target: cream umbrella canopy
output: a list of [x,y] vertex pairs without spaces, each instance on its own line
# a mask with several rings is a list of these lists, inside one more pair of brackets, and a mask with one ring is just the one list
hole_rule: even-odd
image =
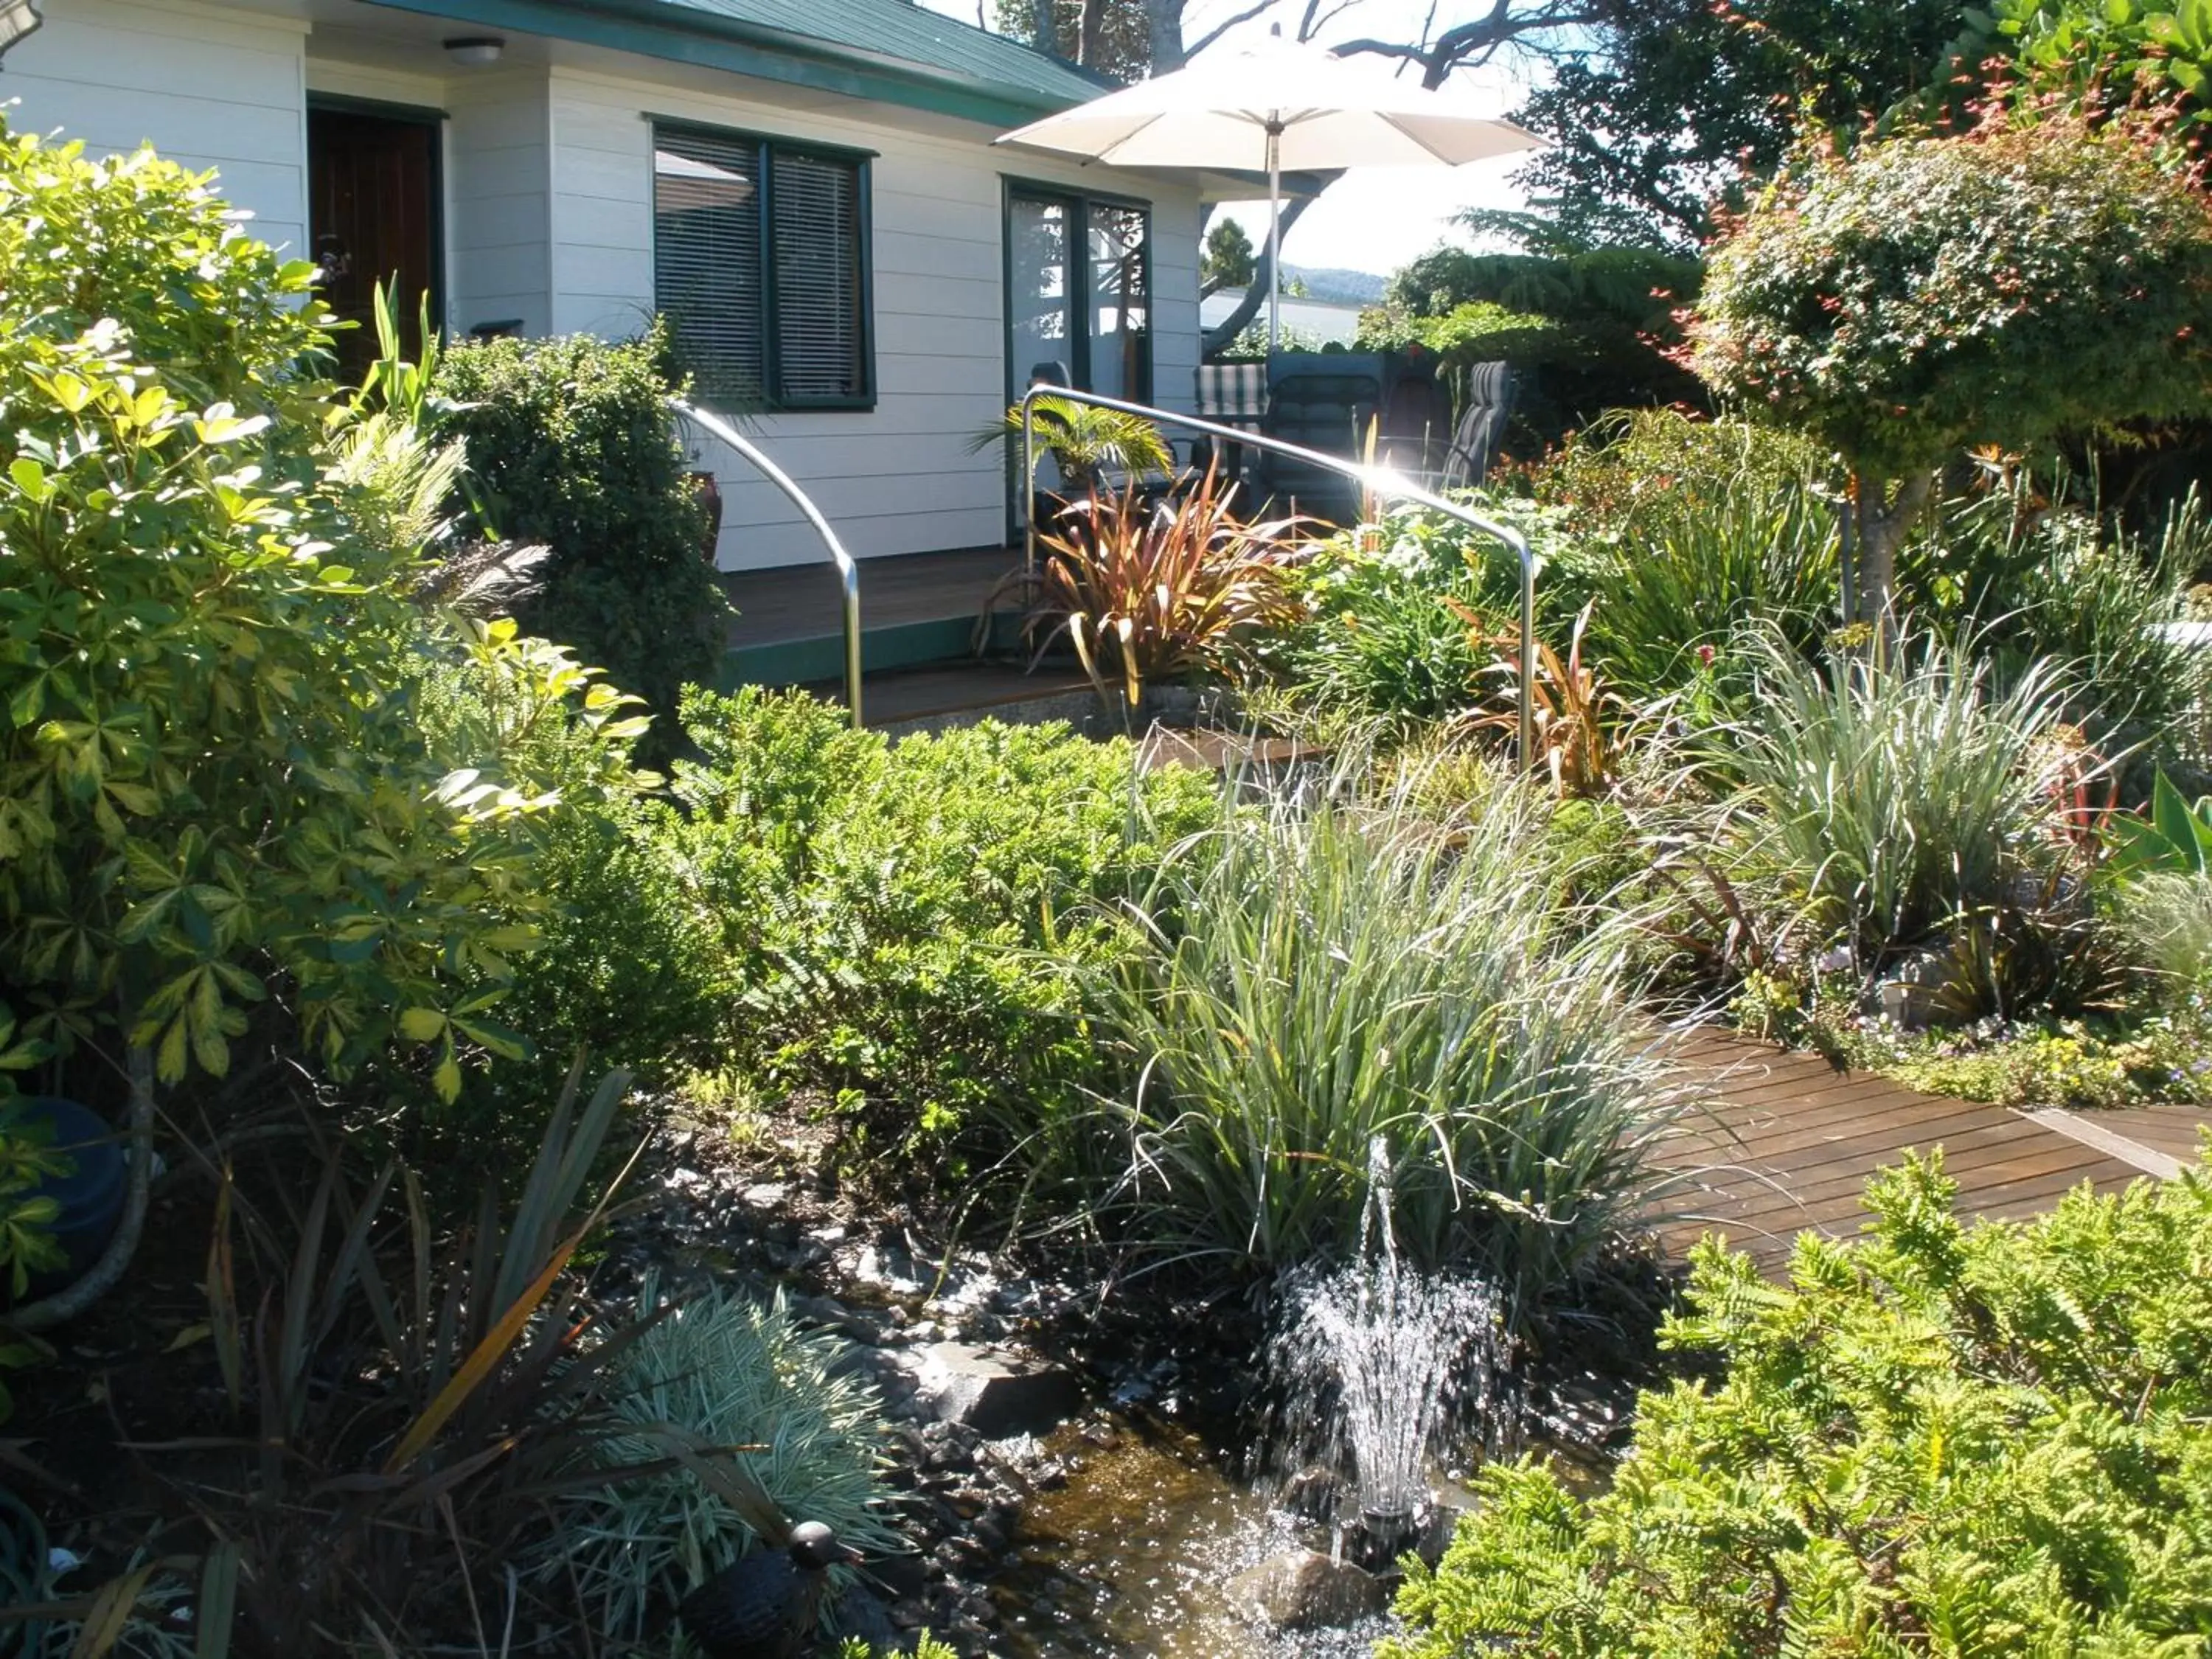
[[1282,171],[1336,170],[1356,167],[1449,167],[1544,146],[1542,140],[1505,120],[1475,114],[1446,94],[1400,81],[1378,64],[1340,58],[1272,36],[1251,46],[1213,50],[1183,69],[1137,83],[1006,134],[997,140],[1129,167],[1266,170],[1269,182],[1269,346],[1272,353],[1279,339],[1281,178]]

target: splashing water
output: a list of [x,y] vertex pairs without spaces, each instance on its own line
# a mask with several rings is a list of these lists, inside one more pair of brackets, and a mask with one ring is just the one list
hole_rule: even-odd
[[1501,1300],[1491,1285],[1473,1277],[1425,1273],[1401,1264],[1391,1230],[1388,1149],[1378,1137],[1370,1146],[1369,1198],[1359,1262],[1324,1274],[1294,1273],[1285,1286],[1285,1316],[1268,1349],[1268,1370],[1282,1398],[1278,1454],[1350,1466],[1359,1520],[1386,1551],[1394,1547],[1387,1535],[1407,1534],[1430,1504],[1428,1465],[1454,1425],[1486,1412],[1494,1391],[1502,1352]]

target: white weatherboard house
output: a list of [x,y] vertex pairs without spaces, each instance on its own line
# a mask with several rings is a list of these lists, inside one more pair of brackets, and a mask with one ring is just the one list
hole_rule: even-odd
[[[57,131],[103,153],[149,143],[180,163],[219,170],[222,188],[266,240],[325,262],[334,308],[359,316],[379,276],[428,293],[447,331],[635,333],[655,310],[670,313],[703,400],[761,404],[747,431],[817,499],[854,553],[866,556],[1005,545],[1011,503],[1004,457],[969,447],[1041,362],[1060,362],[1079,385],[1187,408],[1199,352],[1199,179],[1079,165],[991,145],[997,134],[1097,94],[1099,86],[1071,66],[902,0],[32,0],[42,24],[7,50],[0,89],[17,130]],[[798,512],[733,455],[708,450],[726,502],[718,561],[732,571],[823,560]]]

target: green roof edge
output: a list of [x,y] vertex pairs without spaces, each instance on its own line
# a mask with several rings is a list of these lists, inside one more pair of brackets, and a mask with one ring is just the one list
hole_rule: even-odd
[[855,51],[842,45],[702,11],[638,0],[373,0],[373,3],[483,28],[535,34],[885,102],[996,125],[1018,126],[1082,101],[1039,88],[964,76],[930,66]]

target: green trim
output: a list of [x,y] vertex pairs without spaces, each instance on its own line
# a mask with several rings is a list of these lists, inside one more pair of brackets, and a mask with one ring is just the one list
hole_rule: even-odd
[[734,127],[686,116],[666,115],[647,110],[641,118],[653,128],[690,132],[710,137],[738,139],[802,152],[822,158],[856,163],[866,163],[879,158],[881,151],[817,141],[813,138],[744,127]]
[[644,0],[369,0],[371,3],[491,30],[529,33],[906,106],[1000,127],[1020,125],[1083,101],[1032,88],[978,80],[856,52],[841,46],[701,12],[677,14]]
[[441,125],[452,118],[444,109],[309,89],[306,96],[306,106],[311,111],[327,111],[336,113],[367,116],[396,122],[427,125]]

